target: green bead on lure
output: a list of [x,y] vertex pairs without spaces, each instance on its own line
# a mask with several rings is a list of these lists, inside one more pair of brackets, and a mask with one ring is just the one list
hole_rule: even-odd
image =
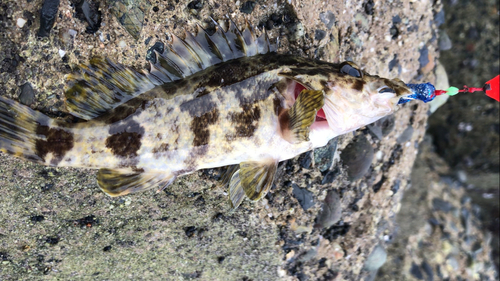
[[413,92],[413,94],[399,100],[398,104],[403,104],[412,100],[420,100],[426,103],[432,101],[435,97],[439,95],[446,94],[450,96],[453,96],[461,92],[467,92],[471,93],[477,91],[484,91],[488,97],[500,101],[499,93],[500,91],[499,80],[500,75],[497,75],[496,77],[490,80],[481,88],[477,88],[464,86],[461,90],[455,87],[450,87],[446,90],[436,90],[434,86],[430,83],[414,84],[406,84]]

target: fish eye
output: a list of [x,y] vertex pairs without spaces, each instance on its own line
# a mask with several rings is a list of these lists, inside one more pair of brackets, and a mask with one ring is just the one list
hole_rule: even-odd
[[386,86],[383,87],[377,92],[382,93],[396,93],[395,90]]
[[340,65],[340,72],[358,78],[362,78],[362,73],[354,63],[349,62],[345,62]]

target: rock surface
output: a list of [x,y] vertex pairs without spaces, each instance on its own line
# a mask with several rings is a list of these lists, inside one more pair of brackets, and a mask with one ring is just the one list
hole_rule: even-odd
[[[148,192],[121,198],[108,198],[97,188],[94,171],[80,169],[48,168],[0,154],[0,239],[1,279],[102,279],[113,280],[136,279],[217,280],[306,280],[361,279],[373,274],[364,269],[366,260],[375,247],[384,246],[386,236],[394,231],[394,215],[401,209],[402,191],[408,187],[411,168],[424,135],[428,106],[410,102],[392,116],[393,128],[389,131],[382,129],[377,137],[368,128],[357,131],[354,135],[366,137],[375,154],[367,173],[356,181],[349,181],[347,172],[338,162],[338,156],[353,139],[353,133],[336,139],[331,165],[320,171],[317,163],[306,163],[299,157],[280,164],[275,186],[265,198],[254,204],[247,201],[234,212],[230,212],[226,189],[220,186],[213,171],[201,171],[178,180],[163,193]],[[334,62],[353,60],[370,73],[414,83],[434,80],[432,72],[419,72],[420,50],[425,49],[430,70],[437,55],[436,28],[433,18],[442,7],[432,1],[361,2],[333,0],[304,2],[296,0],[283,2],[259,1],[253,5],[240,1],[186,1],[153,3],[145,12],[142,29],[132,37],[106,9],[101,10],[101,27],[93,34],[86,33],[87,23],[76,18],[68,0],[61,3],[54,27],[47,38],[37,38],[41,0],[28,2],[4,1],[0,6],[0,26],[2,30],[0,44],[0,94],[17,100],[20,86],[28,82],[37,90],[33,107],[52,116],[64,116],[63,93],[65,77],[75,65],[86,62],[93,55],[110,57],[121,63],[141,68],[147,66],[146,53],[158,41],[167,42],[172,33],[182,36],[184,30],[195,31],[196,24],[210,26],[209,15],[222,23],[227,14],[241,27],[247,19],[252,24],[266,29],[271,38],[280,38],[279,51]],[[340,219],[330,226],[314,227],[326,196],[332,190],[339,195]],[[294,194],[302,190],[308,191],[307,209]],[[403,144],[396,141],[409,126],[413,128],[412,134],[406,134]],[[15,23],[20,16],[28,20],[20,29]],[[323,177],[335,169],[335,175],[323,182]],[[58,56],[62,49],[66,56]]]

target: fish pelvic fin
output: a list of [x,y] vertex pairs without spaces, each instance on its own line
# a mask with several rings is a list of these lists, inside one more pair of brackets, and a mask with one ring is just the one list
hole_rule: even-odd
[[99,187],[108,195],[112,197],[116,197],[148,190],[157,187],[159,192],[171,184],[176,179],[175,175],[168,173],[160,173],[134,172],[129,170],[109,169],[103,168],[98,170],[97,179]]
[[325,99],[324,92],[322,91],[310,90],[304,89],[298,96],[295,102],[291,108],[283,113],[279,118],[282,132],[284,138],[291,143],[298,143],[306,141],[309,141],[309,135],[310,127],[315,121],[317,112],[323,107]]
[[61,129],[50,128],[51,118],[45,115],[19,103],[0,96],[0,151],[19,157],[40,163],[44,163],[44,158],[49,152],[53,154],[54,165],[63,156],[66,149],[71,149],[73,145],[73,138],[72,134]]
[[273,183],[277,168],[278,161],[274,159],[270,158],[262,161],[249,161],[240,163],[240,169],[234,173],[229,184],[229,193],[231,204],[233,209],[237,208],[241,203],[245,196],[252,201],[257,201],[264,196],[265,196],[270,189]]
[[139,72],[131,68],[115,63],[109,59],[95,57],[90,60],[89,65],[80,65],[78,71],[68,76],[68,86],[65,91],[66,105],[69,113],[77,117],[87,120],[93,119],[104,113],[153,88],[160,83],[147,72]]

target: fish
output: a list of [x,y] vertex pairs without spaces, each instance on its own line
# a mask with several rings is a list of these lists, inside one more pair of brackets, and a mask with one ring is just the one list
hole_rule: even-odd
[[332,138],[355,130],[394,112],[399,99],[412,93],[403,81],[371,75],[351,61],[338,64],[276,52],[276,44],[271,42],[264,31],[258,38],[254,29],[248,23],[242,31],[231,21],[227,30],[217,24],[214,33],[199,27],[195,34],[186,32],[184,39],[176,36],[163,52],[155,51],[149,70],[140,71],[114,62],[108,58],[94,57],[68,77],[65,93],[65,101],[68,112],[82,121],[72,122],[53,118],[10,99],[0,96],[0,151],[44,165],[98,169],[97,184],[109,197],[121,196],[155,188],[162,191],[179,177],[203,169],[230,166],[227,181],[229,201],[233,209],[238,207],[245,198],[255,202],[266,195],[273,183],[278,163],[327,144]]

